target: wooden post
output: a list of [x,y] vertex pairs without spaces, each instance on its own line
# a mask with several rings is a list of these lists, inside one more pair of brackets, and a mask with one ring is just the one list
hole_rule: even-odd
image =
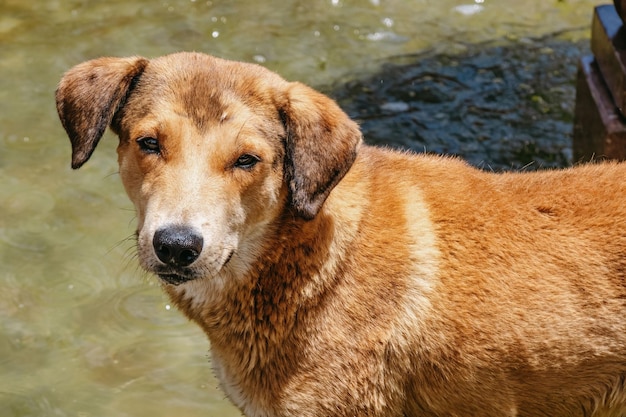
[[626,31],[619,13],[626,10],[626,0],[614,0],[615,6],[608,5],[595,7],[592,25],[591,49],[594,56],[582,58],[578,67],[576,102],[574,118],[573,150],[575,162],[581,162],[596,159],[626,159],[626,119],[623,112],[626,111]]
[[574,161],[579,162],[602,159],[626,159],[626,125],[616,108],[611,96],[603,80],[597,64],[592,56],[586,56],[581,59],[578,70],[574,122],[573,147]]

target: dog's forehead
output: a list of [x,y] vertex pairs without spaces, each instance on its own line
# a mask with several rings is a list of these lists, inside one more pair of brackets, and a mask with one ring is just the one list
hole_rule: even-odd
[[180,53],[159,58],[150,62],[140,80],[137,91],[139,96],[137,104],[145,109],[159,107],[169,107],[169,110],[188,116],[201,128],[221,120],[235,116],[239,109],[254,107],[254,111],[261,115],[265,112],[275,115],[277,98],[286,83],[282,78],[262,67],[252,64],[234,62],[200,54]]

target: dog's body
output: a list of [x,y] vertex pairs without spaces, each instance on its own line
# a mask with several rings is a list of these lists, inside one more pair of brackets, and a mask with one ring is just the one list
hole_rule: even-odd
[[77,66],[64,76],[57,92],[58,111],[73,144],[73,167],[79,167],[88,159],[108,124],[120,136],[119,157],[121,177],[138,214],[138,246],[141,265],[160,276],[167,292],[181,310],[204,329],[210,339],[215,370],[228,396],[247,416],[626,416],[626,164],[609,163],[557,171],[520,174],[485,174],[452,158],[413,155],[361,145],[359,129],[331,100],[298,83],[289,83],[259,66],[225,61],[199,54],[177,54],[150,61],[140,58],[94,60]]

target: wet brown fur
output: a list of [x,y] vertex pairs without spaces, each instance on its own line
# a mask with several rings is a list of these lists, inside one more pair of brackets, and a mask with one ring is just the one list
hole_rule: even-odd
[[[359,129],[330,99],[298,83],[291,83],[256,65],[226,61],[200,54],[180,53],[153,60],[141,58],[103,58],[78,65],[64,76],[57,91],[57,107],[73,146],[72,167],[79,167],[90,157],[107,124],[121,137],[118,152],[122,181],[137,210],[139,258],[145,269],[160,274],[175,272],[186,275],[188,282],[163,287],[175,304],[209,336],[215,371],[227,395],[247,416],[626,416],[626,164],[608,163],[555,171],[497,174],[481,172],[456,159],[396,152],[362,145]],[[172,271],[158,261],[151,244],[156,228],[180,222],[203,232],[204,246],[200,258],[186,270]],[[136,140],[143,137],[158,138],[160,154],[142,152]],[[254,153],[261,161],[248,170],[236,166],[238,156]]]

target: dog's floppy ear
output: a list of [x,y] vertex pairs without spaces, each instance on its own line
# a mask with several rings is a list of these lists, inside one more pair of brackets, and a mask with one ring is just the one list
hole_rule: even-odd
[[68,71],[62,78],[56,91],[56,103],[59,116],[72,144],[72,168],[76,169],[83,165],[90,157],[106,129],[110,124],[115,113],[123,104],[135,79],[143,72],[149,60],[139,57],[129,58],[99,58],[79,64]]
[[295,82],[289,84],[287,92],[287,102],[281,110],[281,116],[287,132],[285,147],[286,151],[284,168],[285,176],[290,192],[290,202],[300,217],[309,220],[315,217],[333,188],[345,175],[355,160],[358,148],[363,138],[358,125],[347,116],[334,101],[322,94],[302,84]]

